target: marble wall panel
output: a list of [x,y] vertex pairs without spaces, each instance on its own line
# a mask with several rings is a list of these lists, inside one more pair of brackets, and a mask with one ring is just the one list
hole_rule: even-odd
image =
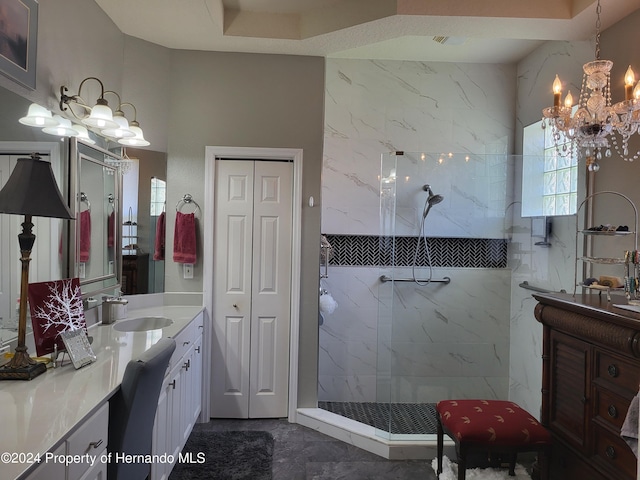
[[[330,233],[379,234],[379,191],[380,155],[396,151],[459,152],[483,153],[507,152],[513,140],[512,116],[515,87],[515,69],[510,66],[387,61],[328,59],[326,70],[325,136],[323,178],[323,231]],[[486,237],[486,229],[477,231],[483,223],[468,225],[462,224],[447,235]],[[454,181],[441,177],[442,189],[461,181],[456,171]],[[450,218],[471,209],[460,206],[460,211],[449,212]],[[471,182],[460,187],[468,192],[474,186]]]
[[[320,329],[319,401],[374,401],[381,395],[380,382],[386,382],[392,388],[410,383],[423,386],[438,378],[436,385],[444,384],[467,398],[499,391],[486,388],[501,376],[503,380],[499,385],[508,385],[509,333],[509,293],[510,271],[503,269],[434,269],[433,278],[448,276],[452,279],[450,285],[436,284],[421,287],[411,283],[395,283],[392,297],[378,295],[390,286],[379,281],[380,269],[376,267],[330,267],[328,278],[322,281],[324,287],[336,300],[338,307],[331,315],[327,315]],[[481,382],[465,382],[470,388],[455,387],[455,379],[465,379],[472,376],[487,378]],[[398,269],[398,275],[411,275],[410,269]],[[417,397],[406,399],[408,390],[401,395],[408,401],[425,401]],[[428,269],[422,268],[417,273],[426,277]]]

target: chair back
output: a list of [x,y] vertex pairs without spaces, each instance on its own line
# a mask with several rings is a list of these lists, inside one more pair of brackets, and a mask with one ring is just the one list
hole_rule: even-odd
[[[114,459],[116,453],[134,455],[150,455],[154,422],[161,388],[171,356],[176,348],[175,339],[163,338],[136,359],[130,361],[127,365],[120,388],[116,394],[109,400],[109,424],[108,449]],[[108,464],[108,480],[143,480],[150,475],[150,464],[141,462],[126,463],[113,461]]]

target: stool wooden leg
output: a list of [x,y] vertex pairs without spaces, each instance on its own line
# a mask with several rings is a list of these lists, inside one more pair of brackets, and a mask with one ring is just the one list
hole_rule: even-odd
[[466,449],[462,444],[459,444],[457,451],[458,476],[458,480],[466,480],[466,458],[467,454]]
[[515,468],[517,460],[517,454],[515,453],[511,455],[509,465],[509,476],[515,476]]
[[443,430],[442,425],[438,417],[437,428],[437,473],[438,477],[442,473],[443,465],[442,466],[443,458],[443,438],[444,434]]

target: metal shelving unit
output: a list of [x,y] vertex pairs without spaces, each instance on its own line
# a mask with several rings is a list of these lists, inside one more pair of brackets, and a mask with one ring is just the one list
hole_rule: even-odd
[[[606,292],[610,301],[610,291],[626,291],[628,296],[635,296],[634,292],[628,291],[628,279],[632,276],[637,279],[639,265],[635,265],[634,272],[629,271],[628,257],[597,257],[590,255],[593,246],[591,242],[596,238],[628,237],[633,237],[633,250],[638,250],[638,241],[637,237],[638,225],[638,211],[633,201],[625,195],[614,191],[600,191],[587,196],[578,207],[576,217],[576,259],[574,271],[574,296],[578,287],[599,291],[599,293]],[[598,195],[612,195],[617,196],[626,201],[632,207],[634,215],[633,230],[622,231],[614,230],[596,230],[588,228],[579,229],[581,208]],[[599,285],[586,285],[578,281],[578,263],[582,261],[582,277],[587,278],[592,276],[592,264],[609,265],[618,265],[625,266],[624,276],[625,280],[623,288],[616,288]],[[582,235],[582,255],[577,254],[580,250],[579,241]]]

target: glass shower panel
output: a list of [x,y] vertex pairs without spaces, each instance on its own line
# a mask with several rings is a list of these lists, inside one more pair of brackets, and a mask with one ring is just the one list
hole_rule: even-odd
[[510,221],[506,213],[513,204],[513,159],[503,155],[447,154],[413,152],[382,155],[380,181],[380,281],[378,285],[377,401],[388,428],[376,430],[377,434],[392,441],[419,437],[435,438],[435,403],[445,398],[507,398],[508,386],[510,275],[507,265],[507,242]]
[[376,434],[388,438],[390,427],[389,423],[392,398],[391,385],[391,351],[389,347],[392,340],[392,329],[394,294],[394,282],[385,279],[393,279],[394,272],[395,256],[394,240],[396,215],[397,154],[382,155],[380,182],[380,229],[379,248],[380,282],[378,288],[378,316],[376,382],[376,408],[380,411],[381,417],[387,419],[386,429],[376,428]]

